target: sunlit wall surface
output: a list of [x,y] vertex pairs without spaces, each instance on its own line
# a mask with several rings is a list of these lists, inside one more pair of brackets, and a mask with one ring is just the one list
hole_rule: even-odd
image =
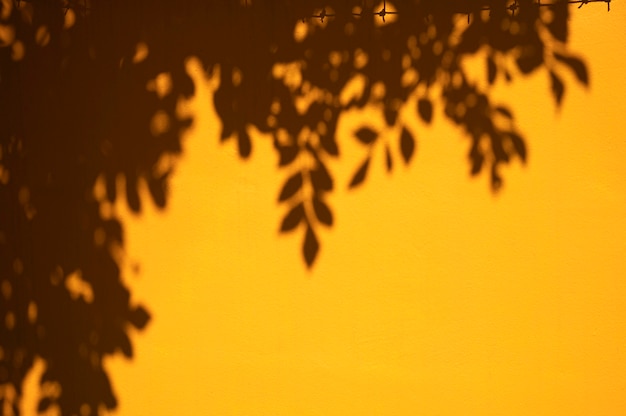
[[[128,255],[123,268],[134,297],[148,306],[154,317],[146,331],[135,334],[136,359],[112,359],[108,364],[120,401],[118,415],[212,414],[227,415],[626,415],[626,137],[624,120],[626,88],[626,11],[622,2],[612,2],[610,14],[602,4],[573,9],[572,50],[580,52],[590,65],[591,89],[572,87],[566,93],[562,110],[555,109],[545,74],[519,80],[514,86],[499,85],[495,94],[511,103],[529,140],[529,164],[514,164],[504,172],[505,186],[496,196],[490,192],[486,176],[470,180],[467,169],[467,144],[460,132],[440,119],[420,134],[415,162],[408,168],[397,167],[391,176],[384,171],[384,160],[376,160],[364,187],[351,192],[345,190],[363,150],[345,139],[341,165],[332,165],[340,190],[328,198],[335,209],[336,225],[323,235],[321,252],[312,271],[305,268],[300,255],[301,234],[279,235],[278,226],[284,213],[275,203],[283,178],[269,140],[257,139],[252,159],[242,163],[233,144],[218,145],[219,122],[210,106],[211,84],[196,67],[195,74],[199,89],[191,107],[202,115],[188,137],[171,188],[171,203],[165,213],[149,207],[140,217],[125,213]],[[355,124],[346,119],[339,134],[350,135]]]

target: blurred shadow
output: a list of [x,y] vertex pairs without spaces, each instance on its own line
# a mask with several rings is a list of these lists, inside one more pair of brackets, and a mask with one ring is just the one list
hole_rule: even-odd
[[[589,83],[585,63],[567,52],[568,2],[557,1],[539,6],[532,0],[402,1],[376,3],[370,0],[275,0],[95,1],[91,0],[23,1],[2,0],[0,12],[0,305],[0,395],[0,407],[17,413],[23,380],[37,356],[47,363],[41,383],[58,383],[63,389],[41,397],[39,409],[58,406],[64,414],[86,414],[116,407],[116,400],[101,362],[106,355],[120,351],[132,358],[128,328],[143,328],[150,318],[144,307],[132,305],[116,260],[123,245],[123,226],[110,210],[123,178],[126,201],[136,213],[142,209],[137,185],[144,180],[156,205],[165,207],[171,158],[181,153],[180,135],[192,120],[176,111],[179,98],[194,95],[193,82],[185,70],[185,59],[197,55],[209,73],[219,74],[220,84],[214,95],[215,108],[222,122],[221,140],[236,140],[241,158],[249,157],[253,149],[250,126],[272,135],[280,166],[290,173],[277,197],[287,207],[280,231],[304,230],[303,258],[311,267],[320,249],[316,228],[333,225],[333,214],[324,197],[336,187],[326,162],[340,156],[341,142],[336,134],[338,118],[347,110],[373,105],[381,109],[388,126],[400,126],[396,142],[379,142],[380,133],[364,126],[343,140],[357,140],[368,149],[366,158],[355,170],[350,189],[365,182],[373,152],[384,151],[387,171],[395,166],[390,146],[396,146],[404,164],[412,162],[416,149],[416,133],[399,115],[400,109],[417,94],[413,114],[429,124],[437,111],[463,128],[469,141],[469,163],[472,176],[488,169],[494,191],[502,185],[498,167],[514,158],[526,160],[525,140],[515,129],[510,108],[490,102],[489,89],[500,77],[507,81],[542,68],[549,76],[555,101],[560,105],[564,93],[563,68],[570,69],[582,84]],[[471,79],[462,64],[466,58],[479,55],[485,58],[484,83]]]

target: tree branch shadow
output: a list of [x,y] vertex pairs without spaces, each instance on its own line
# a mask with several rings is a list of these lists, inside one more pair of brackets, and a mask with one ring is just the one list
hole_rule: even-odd
[[[439,115],[462,128],[468,140],[468,161],[471,176],[488,170],[494,192],[503,184],[498,168],[514,159],[527,160],[525,137],[516,130],[512,109],[489,99],[489,86],[542,70],[548,75],[556,104],[562,103],[565,87],[561,71],[570,70],[586,86],[589,81],[585,62],[567,52],[569,3],[562,1],[540,6],[529,0],[506,3],[494,0],[381,2],[346,0],[329,3],[315,0],[114,1],[77,0],[2,2],[0,10],[0,303],[0,385],[12,386],[16,394],[0,396],[0,407],[11,406],[17,415],[23,380],[37,356],[47,362],[41,383],[54,382],[62,386],[61,394],[40,397],[40,412],[56,405],[65,415],[116,407],[116,399],[101,360],[117,352],[133,357],[128,327],[143,328],[150,318],[145,308],[130,303],[130,293],[122,282],[116,256],[124,245],[122,223],[105,208],[122,196],[134,212],[142,211],[138,183],[146,182],[153,202],[161,208],[167,206],[167,184],[172,167],[163,161],[181,154],[181,134],[194,120],[178,111],[179,100],[194,95],[193,83],[185,68],[185,59],[196,55],[209,73],[218,73],[220,81],[213,100],[222,123],[220,141],[236,140],[240,158],[249,158],[255,150],[250,127],[271,135],[280,167],[291,173],[279,189],[277,202],[286,208],[280,227],[282,233],[303,232],[302,254],[305,264],[311,268],[319,253],[318,227],[332,227],[335,215],[326,198],[337,187],[327,162],[341,156],[342,142],[356,139],[367,151],[347,187],[356,188],[366,182],[372,153],[383,149],[388,172],[397,163],[392,155],[400,154],[402,164],[414,163],[419,136],[399,113],[410,97],[417,96],[414,116],[429,124]],[[399,126],[397,140],[378,146],[380,133],[364,124],[350,137],[337,137],[337,122],[345,111],[368,106],[380,108],[388,126]],[[478,54],[484,55],[486,88],[468,76],[462,62]],[[93,192],[98,180],[106,190],[100,198]],[[125,181],[124,195],[117,195],[119,178]]]

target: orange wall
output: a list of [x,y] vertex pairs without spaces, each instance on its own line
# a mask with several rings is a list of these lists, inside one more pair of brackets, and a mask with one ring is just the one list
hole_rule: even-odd
[[[525,168],[516,163],[505,172],[505,187],[497,197],[489,192],[487,176],[469,179],[465,139],[442,119],[422,132],[414,165],[387,176],[381,155],[363,188],[350,193],[345,188],[358,164],[358,145],[346,144],[345,154],[357,154],[332,165],[339,189],[330,198],[337,224],[322,236],[322,251],[312,272],[305,270],[300,253],[301,234],[279,237],[278,228],[284,209],[274,202],[286,175],[276,168],[277,161],[268,140],[256,140],[252,161],[242,162],[231,144],[220,146],[207,88],[201,88],[195,104],[203,116],[185,142],[186,152],[173,179],[170,205],[164,214],[151,208],[139,218],[126,213],[128,260],[124,268],[135,299],[146,303],[154,317],[146,332],[135,334],[136,358],[130,362],[118,357],[108,362],[121,403],[118,415],[443,415],[626,415],[626,104],[626,11],[623,2],[613,2],[610,14],[601,3],[573,9],[573,49],[583,53],[591,69],[591,88],[588,92],[570,82],[562,111],[555,111],[545,73],[494,92],[512,105],[529,140],[530,162]],[[133,275],[130,266],[133,261],[141,262],[141,274]]]

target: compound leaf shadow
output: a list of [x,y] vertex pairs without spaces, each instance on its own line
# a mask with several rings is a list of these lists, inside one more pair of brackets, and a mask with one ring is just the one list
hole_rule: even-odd
[[[365,184],[373,152],[384,151],[386,170],[393,171],[395,145],[405,164],[414,163],[419,137],[400,115],[400,109],[416,95],[415,117],[430,124],[438,113],[461,128],[468,140],[469,174],[476,175],[488,170],[494,192],[503,184],[498,168],[514,159],[528,160],[524,136],[515,128],[513,110],[490,99],[489,88],[503,78],[507,82],[537,71],[545,71],[551,79],[551,93],[559,106],[565,97],[564,67],[586,86],[590,78],[584,61],[567,51],[569,2],[478,0],[458,1],[418,0],[374,3],[370,0],[248,0],[179,1],[151,0],[92,0],[20,1],[2,0],[0,7],[0,311],[0,385],[14,393],[0,395],[0,408],[10,407],[18,414],[24,378],[38,356],[47,364],[40,383],[59,383],[62,392],[40,397],[39,410],[57,406],[63,415],[116,407],[117,400],[102,362],[105,357],[118,352],[133,357],[128,328],[144,328],[151,317],[143,306],[132,304],[117,261],[124,244],[122,224],[110,207],[121,196],[136,213],[143,208],[138,186],[144,182],[156,206],[166,207],[173,159],[181,153],[181,135],[194,120],[178,111],[178,102],[195,94],[193,82],[184,65],[189,56],[198,56],[208,73],[218,74],[219,84],[212,99],[221,124],[220,141],[235,140],[242,159],[255,154],[250,127],[271,135],[280,167],[289,172],[276,200],[287,207],[279,231],[286,234],[303,228],[302,254],[307,267],[313,266],[320,250],[318,227],[331,227],[336,219],[326,197],[337,187],[327,162],[341,157],[344,140],[358,140],[367,151],[348,186],[352,188]],[[337,138],[337,122],[346,111],[368,107],[379,108],[390,127],[400,126],[397,141],[378,146],[380,134],[363,123],[353,137]],[[485,55],[485,83],[470,79],[463,62],[478,54]]]

